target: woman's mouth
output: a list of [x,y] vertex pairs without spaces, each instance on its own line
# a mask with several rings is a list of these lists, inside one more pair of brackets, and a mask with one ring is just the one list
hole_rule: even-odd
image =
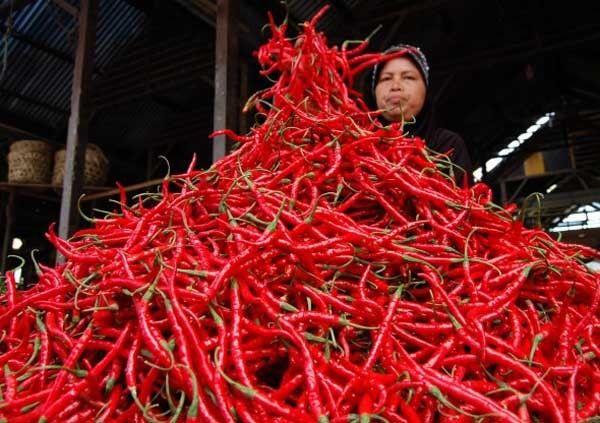
[[400,96],[391,96],[386,99],[386,103],[390,105],[395,106],[405,105],[407,102],[408,101],[404,98]]

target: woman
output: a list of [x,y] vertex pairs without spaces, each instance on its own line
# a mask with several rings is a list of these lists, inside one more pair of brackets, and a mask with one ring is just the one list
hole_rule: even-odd
[[380,119],[386,124],[392,122],[404,122],[409,126],[405,128],[408,136],[417,136],[425,140],[427,146],[434,151],[448,155],[455,165],[454,172],[456,182],[462,186],[470,184],[471,176],[471,161],[463,139],[457,134],[449,130],[436,126],[433,102],[428,90],[429,80],[429,68],[426,57],[418,47],[402,44],[387,49],[384,53],[393,55],[391,59],[378,65],[373,69],[371,81],[371,92],[376,108],[382,110]]

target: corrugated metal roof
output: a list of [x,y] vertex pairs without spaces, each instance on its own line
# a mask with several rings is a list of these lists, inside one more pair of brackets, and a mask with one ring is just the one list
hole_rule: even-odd
[[[0,99],[0,108],[31,120],[43,123],[50,127],[60,127],[67,120],[70,106],[73,61],[66,58],[72,57],[77,43],[77,24],[76,19],[51,1],[39,0],[14,13],[12,17],[12,25],[8,19],[4,26],[9,26],[11,30],[34,41],[37,46],[45,46],[49,50],[64,53],[60,58],[17,37],[8,36],[6,50],[6,70],[0,86],[3,90]],[[94,58],[96,74],[100,73],[126,46],[142,32],[147,22],[147,16],[124,0],[100,0]],[[80,1],[68,2],[78,8]]]
[[[304,21],[311,19],[318,11],[328,4],[331,5],[331,2],[324,0],[317,0],[308,2],[303,0],[289,0],[288,3],[289,10],[293,16]],[[337,10],[333,7],[330,7],[326,14],[322,17],[318,25],[319,30],[324,30],[335,25],[339,19],[339,18],[335,12]]]
[[[349,21],[355,22],[360,19],[360,7],[365,5],[365,0],[338,0],[334,1],[328,0],[315,0],[310,2],[302,0],[288,0],[287,5],[292,16],[301,21],[306,21],[310,19],[325,6],[329,6],[329,10],[323,15],[318,23],[317,28],[327,34],[331,43],[338,43],[352,36],[355,27],[349,27]],[[382,0],[370,0],[370,4],[376,4]],[[346,28],[341,32],[339,28]]]

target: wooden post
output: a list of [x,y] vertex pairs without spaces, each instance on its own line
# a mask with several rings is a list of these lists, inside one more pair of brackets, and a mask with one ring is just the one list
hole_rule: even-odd
[[2,275],[5,273],[6,269],[7,258],[12,239],[13,228],[14,220],[14,190],[11,189],[7,196],[7,200],[5,208],[4,227],[4,231],[2,245],[2,256],[0,262],[0,272]]
[[238,129],[241,134],[245,134],[248,130],[248,115],[240,112],[242,106],[247,100],[249,96],[249,68],[247,60],[243,60],[240,64],[240,68],[239,99],[242,100],[238,102],[238,106],[239,124]]
[[506,207],[508,202],[508,197],[507,190],[506,181],[501,181],[500,185],[501,189],[501,205],[504,207]]
[[[238,97],[238,62],[239,58],[238,47],[238,0],[217,0],[215,59],[215,82],[213,130],[228,129],[237,130],[239,102]],[[226,154],[230,143],[225,136],[219,136],[213,139],[213,163]]]
[[93,57],[96,27],[96,20],[98,9],[98,0],[82,0],[79,15],[79,29],[73,76],[71,107],[66,147],[65,165],[60,213],[59,229],[58,233],[60,237],[67,238],[78,225],[79,217],[77,206],[78,199],[82,192],[85,151],[88,140],[88,136],[90,113],[90,94],[93,66]]

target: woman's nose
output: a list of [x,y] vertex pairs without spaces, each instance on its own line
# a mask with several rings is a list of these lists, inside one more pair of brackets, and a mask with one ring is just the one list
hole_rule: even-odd
[[391,88],[396,90],[402,88],[401,80],[402,79],[398,77],[394,77],[392,80],[392,84]]

